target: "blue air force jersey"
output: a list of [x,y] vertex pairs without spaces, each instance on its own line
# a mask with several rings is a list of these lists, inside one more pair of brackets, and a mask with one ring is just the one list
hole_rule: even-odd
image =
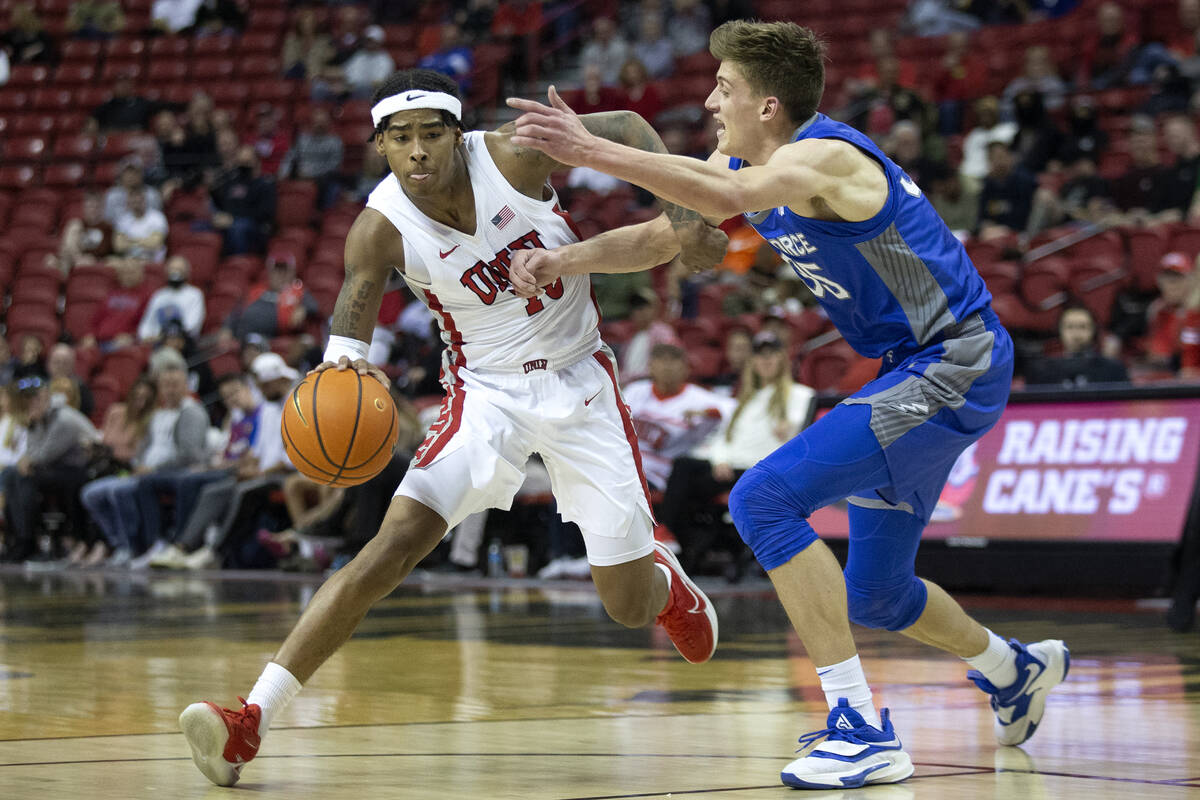
[[[873,218],[860,222],[833,222],[804,217],[783,206],[744,216],[806,283],[845,339],[859,354],[869,357],[916,352],[932,342],[942,330],[989,306],[991,296],[961,243],[954,237],[915,183],[866,136],[849,126],[818,114],[798,129],[792,141],[813,138],[839,139],[849,142],[879,161],[887,177],[888,200]],[[730,158],[729,169],[741,169],[742,159]]]

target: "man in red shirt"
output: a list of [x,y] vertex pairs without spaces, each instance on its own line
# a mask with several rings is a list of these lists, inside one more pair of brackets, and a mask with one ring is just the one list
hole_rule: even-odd
[[97,308],[91,327],[92,333],[80,339],[80,346],[84,348],[99,345],[102,351],[109,352],[134,343],[138,326],[153,289],[146,282],[142,263],[134,259],[118,262],[114,267],[118,284]]
[[1155,366],[1179,372],[1182,377],[1200,377],[1200,295],[1192,258],[1181,252],[1172,252],[1163,256],[1157,281],[1160,295],[1147,309],[1148,324],[1145,342],[1148,362]]

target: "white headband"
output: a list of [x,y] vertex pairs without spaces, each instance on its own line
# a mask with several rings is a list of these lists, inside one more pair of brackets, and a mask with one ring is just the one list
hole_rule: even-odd
[[383,119],[396,112],[414,109],[438,109],[448,111],[461,121],[462,105],[460,100],[447,93],[421,90],[410,90],[383,99],[371,109],[373,123],[377,128]]

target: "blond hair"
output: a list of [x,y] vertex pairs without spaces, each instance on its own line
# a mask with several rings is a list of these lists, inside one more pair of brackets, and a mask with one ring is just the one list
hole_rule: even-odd
[[735,426],[741,414],[752,398],[762,389],[768,386],[774,387],[768,406],[768,418],[780,422],[786,421],[788,400],[795,382],[792,377],[786,351],[779,350],[782,360],[782,365],[777,376],[772,381],[763,381],[753,366],[753,354],[743,368],[737,398],[738,404],[730,418],[725,434],[726,442],[731,441]]
[[733,20],[720,25],[710,35],[709,50],[716,59],[736,64],[753,91],[765,97],[774,96],[779,100],[785,112],[793,123],[802,123],[816,113],[823,93],[825,78],[824,69],[825,45],[812,30],[790,22],[768,22]]

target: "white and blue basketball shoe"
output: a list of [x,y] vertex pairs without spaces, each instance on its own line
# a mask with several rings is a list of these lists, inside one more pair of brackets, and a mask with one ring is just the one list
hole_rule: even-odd
[[830,711],[826,729],[804,735],[799,740],[802,748],[819,741],[805,756],[790,762],[781,772],[782,782],[790,787],[810,789],[855,788],[870,784],[896,783],[910,777],[914,770],[910,757],[904,752],[890,720],[887,708],[880,711],[882,729],[867,724],[861,715],[848,705],[846,698],[840,698],[837,706]]
[[995,733],[1000,745],[1018,745],[1029,739],[1034,733],[1043,716],[1048,692],[1063,681],[1068,674],[1070,663],[1070,651],[1061,640],[1046,640],[1026,645],[1012,638],[1008,644],[1016,653],[1017,680],[1010,686],[998,689],[977,670],[969,670],[967,675],[980,689],[989,694],[991,707],[996,714]]

